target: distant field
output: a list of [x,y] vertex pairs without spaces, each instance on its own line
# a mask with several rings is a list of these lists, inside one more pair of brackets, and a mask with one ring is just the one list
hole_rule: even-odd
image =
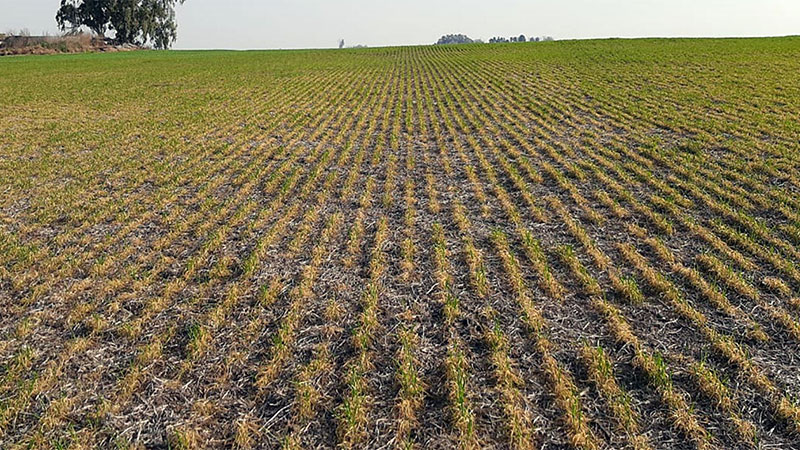
[[166,52],[0,58],[0,448],[581,448],[585,449],[800,448],[800,38],[733,40],[623,40],[324,51]]

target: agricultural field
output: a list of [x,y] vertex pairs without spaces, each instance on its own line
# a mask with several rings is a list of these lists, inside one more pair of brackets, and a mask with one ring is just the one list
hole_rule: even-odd
[[800,449],[800,38],[599,41],[331,50],[240,52],[164,52],[12,57],[0,60],[0,448],[365,448]]

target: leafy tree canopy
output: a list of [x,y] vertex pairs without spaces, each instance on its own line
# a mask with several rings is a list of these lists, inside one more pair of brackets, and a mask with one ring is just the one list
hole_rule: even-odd
[[450,34],[441,37],[437,42],[436,45],[455,44],[462,44],[473,43],[474,41],[466,35],[460,34]]
[[165,49],[170,47],[177,37],[177,26],[174,9],[175,3],[182,3],[186,0],[62,0],[55,19],[62,31],[68,28],[73,30],[86,27],[103,37],[109,30],[115,33],[114,38],[118,43],[141,44],[151,43],[157,48]]

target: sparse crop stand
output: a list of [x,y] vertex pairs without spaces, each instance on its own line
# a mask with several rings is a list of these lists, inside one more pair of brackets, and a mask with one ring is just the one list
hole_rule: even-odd
[[0,61],[0,448],[703,448],[800,448],[800,38],[592,41],[363,49],[249,52],[138,52],[102,55],[25,56]]

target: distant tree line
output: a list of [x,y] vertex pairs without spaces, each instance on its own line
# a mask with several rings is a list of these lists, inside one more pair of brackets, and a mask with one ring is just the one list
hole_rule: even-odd
[[368,46],[360,44],[354,45],[355,46],[346,47],[346,44],[344,39],[340,39],[338,43],[338,48],[341,49],[349,48],[352,49],[357,49],[368,48]]
[[[513,36],[508,38],[504,37],[494,37],[489,40],[489,43],[507,43],[551,41],[555,40],[551,36],[539,37],[530,37],[529,39],[524,35],[520,35],[518,36]],[[484,42],[478,39],[474,40],[463,34],[449,34],[441,37],[436,43],[436,45],[482,43]]]
[[555,41],[552,37],[548,36],[540,37],[532,37],[528,38],[524,35],[520,35],[518,36],[513,36],[508,38],[504,37],[494,37],[489,40],[489,43],[509,43],[532,42],[542,42]]
[[436,45],[455,44],[468,44],[476,42],[464,34],[449,34],[441,37],[436,43]]

